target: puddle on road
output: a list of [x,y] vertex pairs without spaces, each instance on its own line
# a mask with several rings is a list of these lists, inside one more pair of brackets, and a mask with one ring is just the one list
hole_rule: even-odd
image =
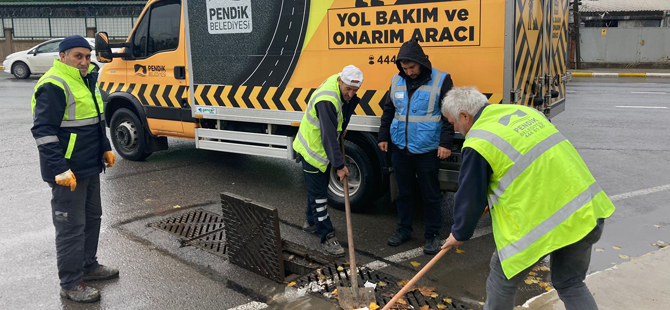
[[309,294],[304,290],[296,289],[292,287],[286,287],[284,294],[278,294],[271,300],[267,302],[268,306],[268,309],[277,310],[308,310],[312,309],[327,310],[339,310],[340,308],[334,303],[313,295]]

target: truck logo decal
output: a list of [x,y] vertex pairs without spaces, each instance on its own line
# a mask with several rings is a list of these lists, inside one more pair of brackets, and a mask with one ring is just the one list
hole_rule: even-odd
[[197,109],[197,113],[206,114],[216,114],[215,109],[215,108],[202,107],[198,107]]
[[147,72],[147,67],[139,64],[135,64],[134,67],[135,74],[142,77],[146,76]]
[[251,33],[253,29],[251,5],[251,0],[209,0],[207,3],[207,8],[208,28],[209,34],[224,34],[247,33]]
[[405,42],[415,38],[424,47],[453,46],[480,46],[481,1],[446,1],[440,2],[416,3],[409,5],[378,6],[335,9],[328,10],[328,21],[329,49],[398,48]]

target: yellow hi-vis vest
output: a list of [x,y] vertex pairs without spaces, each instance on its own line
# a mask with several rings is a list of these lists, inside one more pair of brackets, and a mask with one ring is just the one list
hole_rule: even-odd
[[343,119],[342,112],[342,104],[338,81],[339,74],[335,74],[322,83],[320,87],[316,89],[310,99],[304,115],[302,119],[297,137],[294,141],[293,146],[294,150],[298,153],[311,165],[317,168],[322,172],[325,172],[330,162],[327,156],[321,140],[321,133],[320,124],[315,107],[316,103],[322,101],[330,101],[335,107],[337,115],[338,125],[337,130],[339,134],[342,130]]
[[[61,127],[77,127],[90,125],[99,123],[98,109],[102,115],[103,110],[103,101],[99,90],[97,84],[95,86],[95,94],[98,106],[97,110],[91,93],[84,82],[78,69],[67,65],[63,63],[59,60],[55,58],[53,67],[46,72],[39,80],[35,88],[35,93],[43,83],[51,83],[63,89],[66,100],[66,106]],[[33,94],[31,105],[33,116],[36,103],[35,94]],[[90,65],[88,73],[90,74],[94,66]]]
[[609,217],[614,211],[615,207],[599,186],[573,145],[537,110],[520,105],[490,105],[485,108],[466,136],[463,148],[472,148],[486,159],[493,171],[488,189],[490,211],[493,221],[493,234],[503,271],[508,279],[529,267],[545,255],[583,239],[596,225],[597,219]]

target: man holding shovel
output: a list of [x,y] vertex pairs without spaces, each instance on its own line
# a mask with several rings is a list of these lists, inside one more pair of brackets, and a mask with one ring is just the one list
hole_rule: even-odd
[[442,249],[457,247],[472,236],[480,216],[488,205],[491,213],[494,238],[497,250],[493,253],[486,289],[487,295],[484,309],[513,310],[517,288],[537,262],[550,255],[552,284],[565,304],[566,310],[598,308],[584,281],[589,264],[592,245],[600,239],[604,225],[604,219],[610,216],[615,209],[611,201],[598,185],[584,162],[571,143],[537,110],[525,106],[504,104],[488,106],[486,97],[474,88],[460,87],[451,90],[443,101],[442,113],[466,139],[462,151],[463,161],[459,178],[459,189],[455,196],[454,223],[451,233]]
[[302,163],[307,194],[306,220],[303,226],[303,231],[310,233],[315,233],[320,236],[322,250],[331,255],[339,257],[344,256],[344,250],[335,237],[334,229],[327,211],[327,191],[331,166],[337,170],[337,174],[341,181],[348,177],[349,173],[339,146],[338,139],[347,126],[349,120],[360,100],[356,95],[363,81],[363,73],[356,66],[351,65],[344,67],[341,73],[334,74],[325,81],[311,96],[300,125],[298,134],[293,144],[293,148],[299,155]]

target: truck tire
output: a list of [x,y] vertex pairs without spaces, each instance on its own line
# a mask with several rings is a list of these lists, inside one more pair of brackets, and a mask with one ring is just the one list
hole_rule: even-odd
[[23,62],[19,61],[12,65],[12,71],[14,76],[19,79],[24,79],[28,78],[31,74],[31,72],[28,66]]
[[146,142],[144,130],[141,122],[134,112],[125,108],[121,108],[115,111],[111,119],[110,127],[112,142],[116,150],[123,158],[135,161],[145,160],[152,153],[146,151]]
[[[374,171],[370,160],[362,149],[357,145],[351,141],[345,140],[345,151],[350,175],[348,180],[349,184],[350,203],[352,212],[356,212],[365,210],[374,195]],[[344,191],[342,182],[340,182],[335,169],[331,167],[330,176],[330,181],[328,187],[328,193],[329,205],[339,210],[345,210]]]

